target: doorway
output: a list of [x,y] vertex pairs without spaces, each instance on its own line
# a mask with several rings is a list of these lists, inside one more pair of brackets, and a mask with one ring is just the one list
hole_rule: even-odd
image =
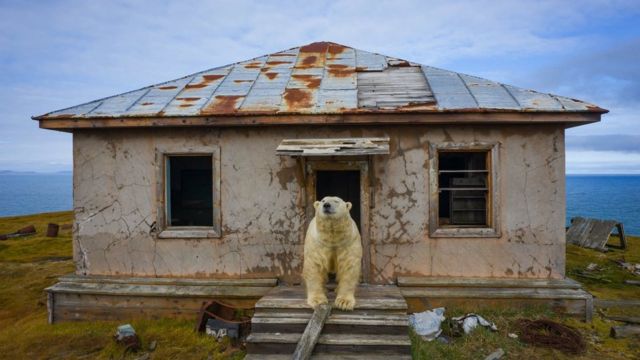
[[315,215],[314,202],[326,196],[337,196],[344,200],[352,203],[351,216],[355,221],[360,233],[363,247],[362,272],[362,281],[369,284],[371,268],[371,249],[369,241],[369,212],[372,201],[368,160],[336,160],[314,159],[305,162],[304,166],[307,180],[305,190],[306,202],[307,226]]
[[320,200],[326,196],[335,196],[339,197],[346,202],[351,202],[352,206],[350,213],[358,228],[361,232],[361,211],[360,206],[361,202],[360,179],[360,170],[321,170],[316,172],[316,199]]

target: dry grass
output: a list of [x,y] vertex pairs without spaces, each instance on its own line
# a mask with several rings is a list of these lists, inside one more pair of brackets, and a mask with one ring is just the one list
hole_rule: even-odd
[[[49,325],[47,321],[46,298],[43,289],[55,283],[59,276],[73,271],[70,230],[61,231],[59,238],[48,238],[43,235],[49,222],[61,224],[72,223],[72,212],[57,212],[18,217],[0,218],[0,233],[11,232],[33,223],[38,231],[37,235],[0,242],[0,350],[0,359],[136,359],[141,353],[123,356],[123,349],[112,340],[116,327],[124,322],[95,321]],[[145,350],[153,340],[157,342],[157,349],[151,353],[151,357],[157,359],[242,359],[244,353],[232,348],[226,343],[218,343],[210,337],[197,334],[193,331],[194,321],[168,320],[135,320],[131,321],[142,341]]]
[[[98,321],[47,325],[44,288],[56,282],[57,277],[73,271],[70,230],[62,231],[58,238],[53,239],[42,236],[49,222],[62,224],[71,223],[71,212],[60,212],[0,219],[0,233],[11,232],[30,224],[36,225],[38,235],[0,242],[0,350],[0,359],[121,359],[124,350],[111,339],[116,327],[123,322]],[[518,318],[549,318],[576,327],[588,342],[588,351],[577,359],[640,359],[640,346],[638,340],[626,339],[618,340],[608,337],[610,326],[620,323],[607,320],[598,313],[590,325],[575,319],[561,317],[542,308],[521,309],[482,310],[482,315],[497,323],[499,331],[495,333],[480,328],[470,335],[454,339],[452,344],[447,345],[436,342],[427,343],[412,334],[414,358],[419,359],[480,359],[499,348],[504,349],[510,359],[557,359],[574,358],[557,351],[529,346],[506,336],[510,332],[516,332],[515,323]],[[168,320],[134,320],[130,322],[141,337],[145,350],[152,341],[157,341],[157,349],[150,353],[152,359],[211,359],[242,358],[245,353],[235,350],[225,343],[219,344],[208,337],[193,333],[193,321]],[[606,254],[569,246],[567,252],[567,271],[569,276],[594,261],[604,269],[599,274],[610,282],[576,278],[585,283],[586,288],[601,298],[640,298],[640,288],[621,284],[622,280],[633,277],[608,260],[625,256],[627,261],[640,262],[640,238],[631,238],[629,251],[613,251]],[[464,309],[447,309],[447,316],[454,316],[475,310],[471,305]],[[640,309],[627,309],[616,313],[638,313]],[[128,354],[123,358],[134,359],[142,354]]]

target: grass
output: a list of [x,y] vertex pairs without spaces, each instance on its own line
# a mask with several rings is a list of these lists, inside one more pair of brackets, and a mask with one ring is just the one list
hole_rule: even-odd
[[[142,354],[123,354],[123,349],[112,340],[116,327],[125,322],[99,321],[47,325],[46,297],[42,289],[55,283],[58,276],[73,272],[71,230],[62,230],[58,238],[43,237],[47,223],[69,224],[72,220],[72,212],[58,212],[0,219],[0,233],[10,232],[31,224],[36,226],[39,234],[0,242],[0,350],[0,359],[135,359]],[[600,311],[590,324],[555,314],[544,308],[482,310],[481,314],[498,325],[499,332],[491,332],[485,329],[478,329],[469,335],[453,339],[451,344],[424,341],[412,333],[412,351],[415,359],[481,359],[501,347],[505,351],[508,359],[636,359],[640,358],[640,342],[633,339],[613,339],[608,336],[610,327],[621,323],[607,320]],[[193,333],[194,321],[164,319],[160,320],[131,320],[142,341],[144,352],[154,340],[158,347],[150,354],[152,359],[241,359],[245,354],[226,343],[219,343],[206,336]],[[613,250],[606,254],[569,245],[567,251],[567,274],[583,283],[588,290],[598,297],[610,299],[640,299],[640,287],[624,285],[623,280],[635,277],[609,260],[624,258],[629,262],[640,262],[640,238],[629,238],[629,249],[625,251]],[[555,350],[529,346],[506,335],[516,331],[516,319],[548,318],[577,328],[588,342],[587,353],[574,358]],[[576,277],[590,263],[597,263],[602,270],[593,273],[600,280]],[[471,303],[468,308],[447,309],[447,317],[475,311]],[[609,310],[608,314],[640,314],[640,309],[627,309],[622,311]]]
[[[0,218],[0,233],[8,233],[31,224],[35,225],[38,233],[32,236],[0,241],[0,350],[0,359],[134,359],[141,356],[141,352],[123,356],[123,348],[115,343],[112,337],[117,326],[125,322],[100,321],[56,324],[50,326],[47,321],[46,296],[43,289],[55,283],[58,277],[73,271],[71,235],[71,230],[61,230],[58,238],[48,238],[43,235],[49,222],[69,225],[72,221],[72,212],[56,212],[17,217]],[[143,343],[144,350],[155,340],[157,347],[151,354],[152,359],[242,359],[245,353],[231,347],[226,343],[218,343],[210,337],[193,332],[194,321],[164,319],[160,320],[131,320]]]

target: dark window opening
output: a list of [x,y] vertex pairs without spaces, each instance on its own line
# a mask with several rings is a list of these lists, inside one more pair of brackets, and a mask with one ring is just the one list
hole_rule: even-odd
[[466,226],[489,226],[488,215],[488,203],[489,187],[488,178],[489,168],[487,151],[464,152],[456,151],[438,151],[438,161],[439,225]]
[[360,218],[361,214],[360,203],[360,171],[323,171],[316,171],[316,199],[320,200],[326,196],[338,196],[346,202],[352,202],[352,207],[350,214],[360,230]]
[[213,226],[213,189],[212,156],[169,156],[167,162],[167,215],[169,226]]

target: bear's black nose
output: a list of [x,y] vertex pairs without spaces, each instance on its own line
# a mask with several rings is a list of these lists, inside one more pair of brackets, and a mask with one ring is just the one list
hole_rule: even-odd
[[323,206],[323,208],[328,209],[332,206],[328,203],[325,203]]

